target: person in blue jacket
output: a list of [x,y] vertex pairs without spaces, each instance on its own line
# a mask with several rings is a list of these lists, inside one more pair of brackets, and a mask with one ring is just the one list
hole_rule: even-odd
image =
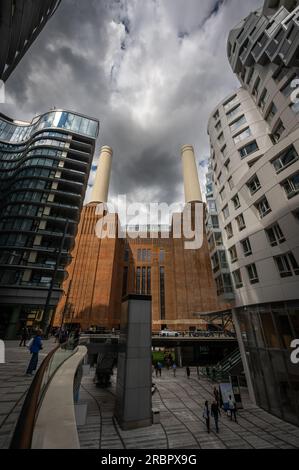
[[42,330],[37,330],[37,332],[30,347],[31,359],[28,366],[26,373],[26,375],[32,375],[33,371],[35,371],[37,367],[38,361],[38,357],[39,351],[43,348],[42,343],[41,337],[42,335]]

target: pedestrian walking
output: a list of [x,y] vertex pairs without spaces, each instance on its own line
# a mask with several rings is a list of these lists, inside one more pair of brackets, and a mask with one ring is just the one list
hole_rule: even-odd
[[38,356],[39,352],[43,347],[41,338],[42,334],[42,330],[37,330],[37,332],[35,336],[32,341],[32,343],[30,346],[31,359],[28,366],[26,373],[28,375],[32,375],[33,371],[35,371],[37,367],[38,361]]
[[191,372],[190,369],[190,368],[188,365],[186,368],[186,373],[189,380]]
[[157,364],[159,376],[161,377],[162,370],[162,366],[161,362],[158,362]]
[[237,422],[236,411],[236,404],[234,400],[233,400],[231,395],[229,395],[228,405],[230,412],[230,419],[232,420],[233,415],[234,417],[234,421]]
[[211,415],[214,419],[215,424],[216,432],[219,433],[219,428],[218,424],[220,413],[221,415],[220,410],[218,402],[215,399],[211,406]]
[[25,326],[24,325],[21,331],[21,340],[19,346],[21,347],[22,345],[26,346],[26,341],[28,340],[29,336],[29,331],[27,327]]
[[215,387],[214,386],[213,394],[216,401],[219,407],[219,398],[220,400],[219,394],[219,390]]
[[175,378],[176,375],[176,371],[177,367],[175,361],[172,366],[173,370],[173,374]]
[[210,433],[210,412],[208,404],[208,401],[206,401],[204,406],[203,413],[203,418],[205,419],[206,423],[206,425],[208,433]]

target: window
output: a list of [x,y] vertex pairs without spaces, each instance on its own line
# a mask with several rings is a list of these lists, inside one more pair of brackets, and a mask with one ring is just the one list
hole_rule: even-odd
[[222,188],[219,194],[220,194],[221,201],[223,201],[225,198],[225,188]]
[[252,254],[252,250],[249,238],[247,238],[243,240],[242,239],[241,244],[243,251],[245,257],[250,256]]
[[278,68],[273,75],[274,80],[278,83],[279,82],[286,76],[287,70],[284,66],[282,66]]
[[137,252],[137,260],[140,261],[141,261],[141,249],[138,249]]
[[137,267],[136,276],[136,293],[139,294],[140,292],[140,275],[141,271],[140,267]]
[[283,243],[285,240],[285,238],[281,229],[278,223],[276,223],[276,224],[269,228],[265,230],[271,246],[276,246],[279,244]]
[[226,143],[221,149],[221,151],[223,155],[224,159],[226,157],[227,153],[228,153]]
[[235,287],[237,288],[241,288],[243,285],[241,274],[241,272],[239,268],[238,270],[234,271],[233,271],[232,275],[233,274],[234,281],[235,283]]
[[147,251],[147,261],[150,262],[151,262],[151,251],[149,248]]
[[259,91],[259,88],[261,80],[260,77],[257,77],[257,78],[254,85],[253,90],[252,92],[253,96],[257,96]]
[[281,171],[289,166],[299,159],[298,155],[294,147],[292,146],[291,146],[271,162],[275,169],[277,173],[282,172]]
[[259,150],[259,148],[256,141],[254,141],[239,149],[239,152],[242,159],[255,152]]
[[234,143],[236,144],[245,139],[251,136],[251,131],[249,127],[245,129],[245,130],[233,137]]
[[160,249],[159,256],[159,260],[160,262],[164,262],[165,256],[165,251],[164,249]]
[[256,266],[253,262],[253,264],[247,265],[246,267],[250,283],[253,284],[260,282],[258,276]]
[[246,226],[243,214],[241,214],[237,216],[236,219],[238,225],[239,231],[241,231],[246,228]]
[[218,216],[216,215],[212,215],[211,218],[212,227],[215,228],[219,228],[219,223]]
[[230,167],[230,159],[228,159],[225,163],[224,165],[226,169],[227,173],[229,173]]
[[150,294],[151,294],[151,267],[147,267],[147,293]]
[[218,140],[220,143],[224,141],[224,135],[222,131],[221,133],[218,137]]
[[241,108],[241,105],[239,104],[230,111],[226,114],[227,118],[228,119],[230,120],[231,119],[240,112]]
[[269,95],[266,88],[265,88],[262,93],[258,104],[261,109],[264,110],[267,100],[268,102],[269,96]]
[[231,223],[229,223],[225,228],[226,234],[228,239],[232,238],[233,236],[233,231]]
[[161,320],[164,320],[165,318],[165,276],[164,267],[160,266],[159,274],[160,274],[160,316]]
[[217,110],[213,117],[215,117],[213,118],[217,121],[219,118],[219,111]]
[[258,175],[254,175],[246,184],[252,196],[253,195],[262,187],[259,180],[257,176]]
[[217,246],[221,246],[223,245],[222,234],[220,232],[216,232],[214,233],[214,237],[216,245]]
[[259,201],[256,205],[256,207],[259,213],[260,217],[261,218],[265,217],[267,214],[271,212],[271,209],[269,205],[268,201],[266,197],[265,197]]
[[266,119],[268,123],[272,122],[273,119],[278,110],[277,109],[276,105],[273,102],[268,113]]
[[288,198],[289,199],[290,199],[295,196],[299,193],[299,173],[296,173],[283,182],[281,184],[285,191]]
[[281,120],[279,120],[275,130],[271,136],[272,142],[275,144],[279,141],[281,137],[285,130],[285,128]]
[[285,96],[287,97],[291,95],[292,91],[293,91],[292,82],[296,77],[296,74],[295,74],[291,76],[287,82],[283,87],[281,90],[281,93]]
[[215,200],[207,200],[207,203],[209,212],[217,212],[217,209]]
[[231,190],[234,188],[234,183],[232,178],[231,176],[228,180],[228,183]]
[[240,208],[241,204],[240,203],[239,197],[237,194],[233,199],[232,197],[232,201],[234,205],[235,210],[238,210],[236,209]]
[[124,261],[127,262],[129,261],[129,249],[127,246],[125,249],[124,257]]
[[299,275],[299,267],[297,262],[294,256],[291,252],[288,253],[274,258],[281,277],[283,278],[285,277],[289,277],[295,275]]
[[218,132],[221,130],[221,121],[219,121],[216,125],[215,127]]
[[229,251],[231,259],[231,263],[233,263],[237,261],[238,259],[236,247],[235,245],[233,246],[229,249]]
[[253,67],[249,68],[249,69],[246,81],[246,82],[248,86],[251,82],[253,75],[254,71],[254,67]]
[[246,119],[244,115],[243,115],[229,126],[231,131],[232,132],[233,132],[240,127],[246,123]]
[[230,215],[228,205],[226,205],[223,209],[223,211],[222,209],[224,219],[227,219],[229,216]]
[[235,95],[229,99],[223,106],[224,106],[224,110],[227,111],[232,107],[230,106],[232,106],[238,102],[238,98],[237,95]]
[[143,294],[145,294],[146,290],[146,267],[142,267],[142,275],[141,292]]

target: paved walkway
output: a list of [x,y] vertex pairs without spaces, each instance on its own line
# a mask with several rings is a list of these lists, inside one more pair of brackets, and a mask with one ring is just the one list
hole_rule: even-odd
[[114,449],[208,449],[244,449],[277,448],[286,449],[299,448],[299,428],[283,421],[273,416],[250,403],[244,390],[243,394],[244,408],[238,412],[238,423],[232,422],[223,412],[219,422],[220,433],[216,434],[212,418],[211,423],[211,434],[207,433],[202,415],[203,404],[206,399],[211,402],[213,385],[210,381],[202,376],[198,379],[195,369],[191,369],[191,378],[188,380],[183,369],[177,369],[177,376],[173,378],[173,372],[164,370],[161,378],[154,379],[158,389],[153,396],[153,408],[160,409],[160,424],[156,424],[150,427],[127,431],[121,430],[113,417],[115,385],[116,375],[113,376],[113,383],[111,388],[107,390],[97,388],[93,382],[94,370],[90,372],[89,376],[83,378],[80,396],[80,401],[88,403],[88,414],[86,426],[78,426],[81,448]]
[[[24,399],[33,378],[25,375],[26,369],[30,359],[30,353],[26,347],[19,347],[19,341],[5,341],[6,355],[6,364],[0,364],[0,449],[8,448]],[[44,348],[39,355],[39,365],[43,359],[54,346],[53,340],[43,341]]]

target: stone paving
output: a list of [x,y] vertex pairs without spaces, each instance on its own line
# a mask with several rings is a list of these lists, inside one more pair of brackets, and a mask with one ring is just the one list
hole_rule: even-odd
[[245,449],[288,449],[299,448],[299,428],[283,421],[250,403],[245,388],[242,392],[243,409],[238,411],[238,423],[233,422],[223,412],[219,422],[220,433],[216,435],[213,419],[211,419],[211,433],[207,433],[202,415],[202,411],[205,400],[212,400],[213,383],[202,376],[198,378],[195,367],[191,372],[190,380],[186,377],[185,370],[179,368],[175,378],[172,371],[163,370],[162,378],[153,378],[158,388],[153,396],[153,408],[160,410],[160,424],[156,424],[150,427],[127,431],[121,430],[113,417],[116,374],[113,378],[111,388],[104,390],[96,387],[93,381],[94,370],[89,375],[83,378],[79,401],[88,403],[88,413],[86,425],[78,427],[81,448],[112,449]]
[[[0,364],[0,449],[4,449],[9,447],[10,441],[25,397],[32,380],[32,378],[25,375],[26,369],[30,359],[30,353],[26,347],[19,347],[19,341],[5,341],[6,364]],[[52,339],[43,342],[44,347],[42,351],[39,355],[39,364],[41,364],[42,360],[55,345]]]

